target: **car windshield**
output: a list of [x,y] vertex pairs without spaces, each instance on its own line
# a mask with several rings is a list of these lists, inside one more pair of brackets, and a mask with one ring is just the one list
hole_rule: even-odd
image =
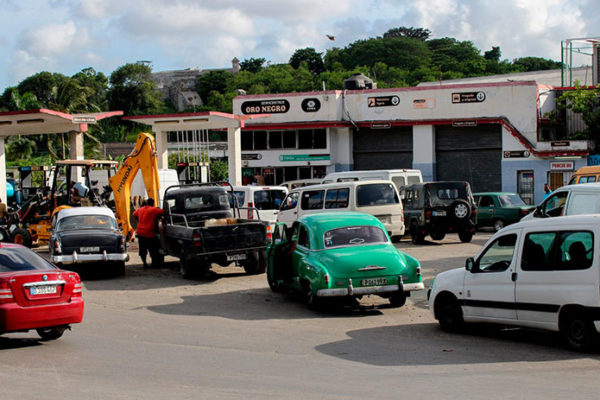
[[200,195],[198,194],[187,196],[185,198],[184,206],[186,210],[201,211],[226,210],[230,208],[230,205],[228,195],[225,193],[208,193]]
[[339,228],[327,231],[324,235],[324,247],[327,248],[343,246],[358,246],[368,244],[388,242],[387,236],[380,228],[373,226],[350,226],[348,227]]
[[508,195],[499,195],[498,198],[499,202],[502,207],[513,206],[524,206],[526,205],[519,195],[515,194],[512,194]]
[[282,202],[286,195],[285,190],[273,189],[267,190],[259,190],[254,193],[254,207],[260,210],[278,210]]
[[70,216],[59,220],[57,227],[58,232],[59,231],[90,229],[101,229],[110,230],[117,229],[116,220],[106,215],[79,215],[77,216]]
[[24,271],[31,270],[51,270],[56,268],[54,267],[40,256],[29,249],[16,247],[14,248],[4,248],[0,249],[0,272]]
[[426,199],[428,196],[432,206],[446,204],[453,202],[458,199],[462,199],[471,202],[472,200],[472,195],[469,187],[466,182],[442,182],[438,183],[427,184]]
[[395,190],[393,184],[380,183],[376,184],[366,184],[357,186],[356,191],[357,206],[361,207],[364,206],[377,206],[382,205],[397,204],[399,203],[399,199]]

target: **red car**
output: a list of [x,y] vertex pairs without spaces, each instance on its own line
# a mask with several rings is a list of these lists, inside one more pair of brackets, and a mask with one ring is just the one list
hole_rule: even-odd
[[84,303],[82,297],[82,286],[79,274],[59,269],[28,248],[16,244],[0,243],[0,334],[24,331],[35,329],[42,339],[49,340],[58,339],[71,324],[82,322]]

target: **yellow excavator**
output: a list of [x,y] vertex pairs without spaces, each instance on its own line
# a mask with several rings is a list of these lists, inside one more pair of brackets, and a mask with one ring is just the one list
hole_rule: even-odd
[[135,148],[125,159],[115,175],[109,178],[109,183],[114,195],[115,207],[117,220],[125,236],[129,239],[133,238],[134,230],[130,221],[131,209],[131,186],[137,172],[141,170],[145,187],[149,198],[153,198],[156,205],[158,206],[159,182],[157,155],[154,137],[151,133],[139,133],[137,139]]

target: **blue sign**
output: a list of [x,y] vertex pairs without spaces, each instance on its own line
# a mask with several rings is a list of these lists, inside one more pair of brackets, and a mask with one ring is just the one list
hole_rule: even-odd
[[600,165],[600,155],[591,155],[587,157],[587,165],[590,166],[595,166]]

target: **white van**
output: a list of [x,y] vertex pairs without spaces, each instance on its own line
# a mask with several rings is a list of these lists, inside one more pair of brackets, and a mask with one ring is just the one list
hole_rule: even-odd
[[246,186],[233,186],[234,194],[237,200],[238,205],[241,209],[241,218],[258,219],[275,224],[279,208],[288,192],[287,188],[280,186],[257,186],[250,185]]
[[428,297],[430,309],[443,330],[457,330],[466,322],[488,322],[506,325],[513,325],[561,332],[567,344],[573,349],[584,350],[593,345],[600,329],[600,230],[600,214],[538,219],[517,223],[502,229],[489,239],[476,256],[466,260],[465,267],[446,271],[436,275]]
[[393,240],[399,240],[405,232],[403,209],[397,190],[393,183],[388,180],[372,180],[374,181],[348,182],[318,185],[298,188],[293,190],[288,194],[280,208],[277,218],[277,222],[284,222],[289,228],[297,218],[305,214],[336,211],[356,211],[370,214],[376,217],[383,223]]
[[317,178],[312,178],[314,179],[304,179],[289,181],[284,182],[280,185],[285,187],[289,190],[295,189],[295,188],[307,186],[316,185],[321,183],[321,179]]
[[522,221],[538,218],[562,216],[586,214],[600,214],[600,183],[585,183],[565,186],[558,188],[530,213],[523,218]]
[[390,170],[360,170],[329,173],[322,181],[323,184],[338,182],[366,180],[391,180],[395,185],[399,192],[403,186],[407,186],[415,183],[419,183],[423,182],[421,171],[416,169],[394,169]]

